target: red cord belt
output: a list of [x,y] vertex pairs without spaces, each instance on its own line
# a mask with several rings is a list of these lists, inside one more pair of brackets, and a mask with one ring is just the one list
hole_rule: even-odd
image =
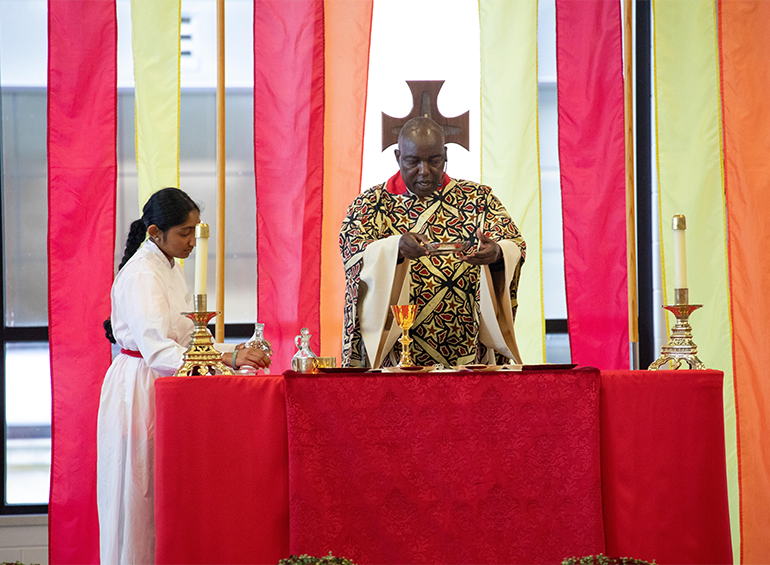
[[120,353],[133,357],[138,358],[143,358],[142,354],[138,351],[133,350],[121,349]]

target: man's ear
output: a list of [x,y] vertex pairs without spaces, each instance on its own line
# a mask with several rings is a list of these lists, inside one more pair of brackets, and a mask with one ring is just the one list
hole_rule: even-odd
[[444,146],[444,153],[445,163],[448,162],[448,153],[447,148],[448,147]]
[[400,151],[399,149],[395,149],[394,152],[395,157],[398,163],[400,164]]

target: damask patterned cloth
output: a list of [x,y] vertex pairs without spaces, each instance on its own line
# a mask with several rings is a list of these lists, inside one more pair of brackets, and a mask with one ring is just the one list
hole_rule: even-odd
[[378,376],[311,376],[286,374],[288,428],[291,553],[344,556],[358,563],[559,563],[568,556],[597,554],[605,551],[601,493],[599,431],[600,374],[595,368],[564,371]]
[[[364,252],[373,243],[408,232],[419,232],[427,235],[432,242],[476,242],[476,230],[480,227],[487,236],[496,241],[511,240],[521,249],[521,260],[517,265],[509,289],[510,305],[514,319],[517,305],[516,298],[521,266],[525,255],[525,243],[518,229],[505,209],[489,187],[469,181],[451,179],[445,175],[443,185],[431,197],[419,198],[406,191],[400,172],[389,180],[360,194],[350,206],[340,232],[340,244],[346,275],[342,366],[369,366],[374,360],[374,352],[367,352],[362,335],[358,301]],[[487,349],[479,339],[479,295],[481,268],[461,260],[454,255],[430,255],[408,262],[409,302],[418,306],[418,320],[411,329],[413,361],[418,365],[442,364],[448,366],[480,362],[487,357]],[[400,343],[390,353],[386,352],[382,365],[394,365],[400,354]]]

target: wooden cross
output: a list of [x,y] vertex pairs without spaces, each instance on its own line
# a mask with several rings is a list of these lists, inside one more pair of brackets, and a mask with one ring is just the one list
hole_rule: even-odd
[[418,116],[425,116],[431,118],[444,128],[446,143],[455,143],[469,150],[469,135],[468,131],[469,117],[468,111],[459,116],[448,118],[443,116],[437,108],[437,100],[439,92],[443,85],[444,81],[406,81],[412,93],[413,99],[413,106],[409,114],[402,118],[395,118],[382,112],[382,150],[397,143],[400,130],[407,121]]

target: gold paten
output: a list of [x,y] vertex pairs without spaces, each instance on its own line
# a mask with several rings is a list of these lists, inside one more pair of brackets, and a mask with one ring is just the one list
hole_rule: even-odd
[[689,304],[689,290],[685,288],[676,288],[675,292],[675,304],[662,306],[676,316],[677,321],[671,332],[668,342],[661,349],[661,356],[649,366],[648,370],[657,370],[669,362],[670,369],[677,370],[683,361],[688,364],[690,369],[705,370],[705,366],[697,356],[697,346],[692,339],[692,330],[689,320],[691,313],[702,306]]
[[213,339],[207,326],[210,320],[219,313],[207,311],[207,295],[200,294],[194,297],[195,312],[183,312],[183,314],[192,320],[195,327],[190,344],[183,357],[183,363],[174,376],[200,376],[233,375],[233,371],[222,362],[222,354],[213,347]]

